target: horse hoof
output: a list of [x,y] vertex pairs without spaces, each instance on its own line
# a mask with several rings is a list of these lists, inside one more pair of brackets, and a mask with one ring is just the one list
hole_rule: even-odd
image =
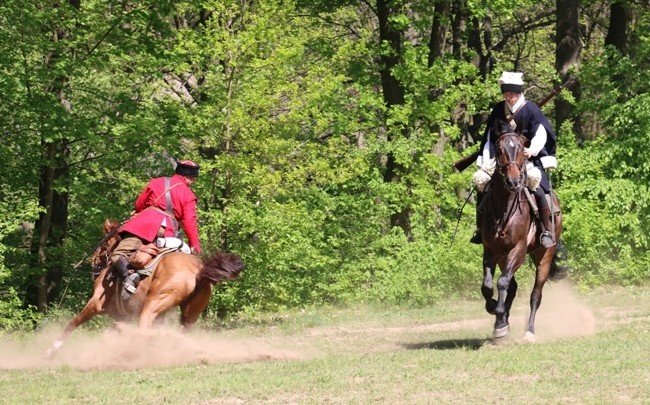
[[56,353],[61,347],[63,345],[63,341],[61,340],[57,340],[53,343],[52,347],[48,348],[46,352],[46,358],[48,359],[52,359]]
[[523,340],[526,342],[530,343],[534,343],[536,342],[536,338],[534,334],[528,331],[527,331],[524,336]]
[[495,311],[497,304],[496,300],[491,300],[491,301],[485,303],[485,308],[488,313],[488,314],[493,315],[495,314]]
[[509,325],[507,325],[501,328],[495,328],[494,330],[493,337],[496,339],[502,338],[507,336],[509,332]]

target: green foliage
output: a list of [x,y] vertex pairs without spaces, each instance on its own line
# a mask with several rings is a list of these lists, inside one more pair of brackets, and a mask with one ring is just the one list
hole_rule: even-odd
[[3,289],[0,283],[0,335],[4,332],[25,332],[32,331],[37,323],[42,319],[42,314],[36,311],[36,308],[31,307],[26,309],[22,308],[22,303],[17,293],[13,288]]
[[[194,187],[199,198],[200,236],[206,250],[222,249],[240,253],[247,265],[241,281],[219,286],[208,311],[223,319],[238,312],[271,311],[326,303],[381,302],[424,306],[453,294],[476,295],[481,274],[480,249],[466,243],[473,228],[473,206],[457,216],[468,190],[471,173],[452,173],[450,164],[471,149],[481,118],[500,96],[495,76],[504,68],[526,71],[527,98],[534,101],[546,94],[555,78],[553,30],[546,20],[532,26],[528,15],[550,4],[520,2],[516,10],[501,0],[466,3],[467,17],[492,21],[493,50],[446,49],[441,57],[430,60],[428,43],[433,17],[430,2],[392,3],[391,27],[403,35],[400,50],[379,42],[375,11],[367,3],[354,1],[200,1],[158,2],[154,9],[144,2],[88,1],[78,9],[64,3],[5,1],[0,8],[0,126],[3,130],[0,158],[8,175],[0,178],[0,291],[9,291],[0,319],[16,319],[16,329],[35,320],[24,304],[44,272],[35,248],[39,240],[28,228],[49,207],[39,193],[43,168],[55,168],[60,175],[52,186],[69,197],[65,234],[60,245],[46,245],[47,264],[62,271],[61,289],[50,315],[68,314],[81,308],[91,289],[87,267],[73,271],[71,266],[86,255],[101,238],[101,224],[105,218],[124,220],[132,210],[134,198],[150,177],[170,174],[172,157],[188,157],[200,163],[202,173]],[[648,21],[645,15],[635,27],[636,52],[625,57],[593,45],[580,69],[583,98],[574,102],[589,131],[583,144],[576,147],[569,124],[560,131],[560,167],[552,175],[565,212],[564,240],[569,248],[575,278],[589,286],[611,282],[634,284],[647,279],[650,164],[644,156],[650,130]],[[382,90],[381,52],[398,53],[400,63],[390,72],[399,84],[405,101],[387,106]],[[409,234],[391,227],[391,217],[401,212],[408,216]],[[484,72],[476,66],[479,58],[489,58],[494,71]],[[59,148],[54,156],[47,154],[49,144]]]
[[[647,232],[650,222],[650,192],[648,185],[650,178],[650,166],[644,152],[650,139],[650,97],[647,86],[634,84],[647,83],[650,78],[646,69],[644,58],[634,59],[622,56],[612,49],[605,54],[587,63],[582,73],[585,96],[579,106],[584,115],[593,117],[594,124],[602,125],[602,135],[584,144],[582,148],[568,148],[561,167],[562,194],[567,214],[565,235],[573,253],[577,276],[590,285],[607,283],[612,281],[628,284],[638,284],[644,282],[650,274],[648,269],[650,244]],[[646,43],[639,54],[646,52],[650,44]]]

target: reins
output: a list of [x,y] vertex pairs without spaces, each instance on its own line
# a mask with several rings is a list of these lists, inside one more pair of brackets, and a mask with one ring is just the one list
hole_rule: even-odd
[[[521,165],[519,165],[508,156],[509,161],[501,165],[497,158],[497,171],[505,189],[509,193],[515,193],[514,201],[506,209],[506,213],[505,217],[495,218],[496,222],[497,234],[499,238],[503,239],[513,222],[517,208],[523,203],[528,203],[527,199],[522,200],[521,198],[522,190],[526,189],[527,177],[528,177],[526,161],[525,159]],[[513,165],[520,171],[520,183],[516,190],[513,191],[508,188],[506,184],[506,177],[503,172],[503,169]],[[517,133],[505,133],[500,136],[515,137],[519,140]],[[505,222],[505,226],[501,227],[500,222]],[[494,207],[492,203],[491,209],[494,215]],[[506,204],[509,204],[511,198],[509,198]]]
[[500,219],[496,217],[497,221],[497,236],[500,238],[505,238],[505,235],[510,227],[515,217],[514,215],[515,211],[519,206],[522,202],[520,198],[521,196],[521,190],[516,192],[516,195],[514,201],[508,209],[507,215],[504,217],[507,221],[503,228],[499,225]]

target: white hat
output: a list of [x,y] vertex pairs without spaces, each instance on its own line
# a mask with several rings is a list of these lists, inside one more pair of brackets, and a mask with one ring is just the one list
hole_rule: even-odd
[[503,72],[501,76],[498,81],[501,86],[502,93],[508,92],[521,93],[523,92],[523,87],[524,83],[522,78],[524,73],[518,72]]

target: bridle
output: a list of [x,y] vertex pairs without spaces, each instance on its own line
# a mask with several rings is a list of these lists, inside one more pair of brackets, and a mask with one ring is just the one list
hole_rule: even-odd
[[[509,191],[514,192],[519,192],[526,184],[527,175],[525,161],[523,157],[523,150],[524,146],[519,135],[515,133],[510,132],[499,135],[497,142],[496,167],[504,183],[504,187]],[[517,184],[513,187],[509,179],[508,170],[510,166],[515,166],[519,173]],[[511,147],[503,146],[509,141],[514,143]],[[522,159],[517,158],[521,152]],[[504,156],[508,161],[503,161]]]

